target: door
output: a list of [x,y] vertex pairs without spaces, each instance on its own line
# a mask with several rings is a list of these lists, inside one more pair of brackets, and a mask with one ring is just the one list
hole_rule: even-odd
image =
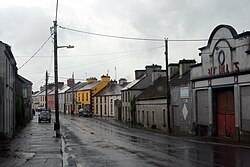
[[218,136],[222,136],[233,137],[235,136],[235,119],[234,100],[234,96],[233,89],[223,89],[216,92],[216,109],[217,115],[217,128]]

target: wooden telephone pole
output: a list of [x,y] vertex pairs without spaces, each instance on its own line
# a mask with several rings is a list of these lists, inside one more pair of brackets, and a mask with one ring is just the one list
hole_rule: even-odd
[[167,87],[167,122],[168,120],[167,125],[168,130],[169,134],[171,132],[170,113],[170,106],[171,102],[170,93],[169,78],[168,71],[168,39],[166,39],[165,42],[165,51],[166,67],[166,71],[167,83],[166,81]]

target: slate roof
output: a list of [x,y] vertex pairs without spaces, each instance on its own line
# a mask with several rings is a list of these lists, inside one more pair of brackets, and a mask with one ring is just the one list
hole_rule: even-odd
[[[44,90],[38,95],[41,96],[45,96],[46,91]],[[47,93],[49,94],[50,92],[54,90],[55,89],[48,89]]]
[[171,78],[170,81],[170,87],[185,85],[187,85],[190,81],[190,70],[186,71],[182,76],[183,77],[179,77],[179,73],[178,73]]
[[[166,98],[167,92],[167,88],[166,84],[167,80],[167,77],[162,77],[160,78],[154,82],[155,83],[144,90],[137,98],[137,100],[146,100],[155,99]],[[178,73],[171,78],[169,83],[170,85],[170,90],[171,88],[172,87],[186,85],[190,82],[190,70],[187,70],[182,76],[181,78],[179,75],[179,73]]]
[[89,90],[93,88],[102,82],[100,81],[94,81],[96,82],[92,82],[87,84],[83,87],[78,90],[80,91]]
[[65,93],[69,93],[73,91],[73,90],[76,91],[80,89],[86,85],[88,83],[84,82],[79,82],[77,83],[73,86],[69,88],[69,89],[65,91]]
[[32,85],[33,83],[27,79],[23,77],[20,75],[17,76],[21,79],[21,80],[27,84],[28,84]]
[[60,90],[59,89],[59,94],[65,93],[69,88],[70,90],[70,87],[66,85]]
[[121,92],[122,88],[129,84],[130,83],[125,83],[121,85],[117,84],[108,84],[102,91],[95,95],[98,96],[108,96],[121,95]]
[[122,89],[122,91],[124,91],[129,89],[133,89],[133,87],[139,83],[142,79],[146,77],[146,75],[145,75],[139,79],[137,79],[131,82]]
[[154,84],[146,88],[145,91],[142,92],[137,98],[137,100],[142,100],[155,99],[166,98],[167,96],[167,86],[166,88],[167,77],[162,77],[158,79],[154,82]]

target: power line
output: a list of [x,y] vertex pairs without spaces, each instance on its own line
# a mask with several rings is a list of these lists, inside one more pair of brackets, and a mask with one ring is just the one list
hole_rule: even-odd
[[[164,46],[163,44],[162,46],[152,47],[145,48],[143,49],[133,50],[121,52],[117,52],[101,53],[91,54],[75,55],[71,55],[63,56],[63,55],[59,57],[69,57],[67,58],[76,57],[85,57],[96,56],[111,55],[115,55],[124,54],[138,52],[149,50],[153,50],[161,48],[165,47]],[[48,57],[52,57],[50,56],[35,56],[37,57],[41,57],[45,58]],[[15,56],[18,57],[30,57],[28,56]]]
[[49,40],[51,38],[52,34],[49,36],[49,37],[41,46],[28,60],[23,64],[19,67],[19,70],[25,65],[38,53],[45,45]]
[[[164,42],[165,40],[166,39],[152,38],[146,38],[132,37],[120,36],[104,34],[100,33],[84,31],[70,28],[65,27],[61,26],[58,27],[65,30],[67,30],[75,32],[87,34],[92,35],[106,37],[122,39],[129,40],[136,40],[147,41],[160,42]],[[208,39],[168,39],[169,42],[201,42],[208,41]]]
[[148,38],[131,37],[120,36],[112,35],[97,33],[85,31],[79,30],[74,29],[61,26],[59,26],[59,28],[75,32],[87,34],[92,35],[105,37],[114,38],[122,39],[127,40],[134,40],[147,41],[162,42],[164,41],[164,39]]

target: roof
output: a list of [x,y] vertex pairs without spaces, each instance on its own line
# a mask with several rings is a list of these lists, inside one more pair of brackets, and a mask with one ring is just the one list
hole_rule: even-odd
[[65,86],[61,89],[60,90],[59,92],[60,94],[65,93],[69,88],[70,90],[70,87],[66,85],[63,85]]
[[137,98],[137,100],[144,100],[153,99],[166,98],[167,96],[167,89],[166,85],[167,81],[167,77],[162,77],[158,79],[154,82],[154,84],[146,88],[145,91],[142,92]]
[[20,75],[17,76],[24,82],[24,83],[32,85],[33,83],[27,79],[23,77]]
[[31,96],[35,97],[39,95],[39,94],[43,92],[44,91],[39,91],[37,92]]
[[[108,96],[121,95],[121,90],[123,87],[122,85],[116,84],[108,84],[102,91],[95,95],[98,96]],[[123,84],[124,86],[126,85],[124,84]]]
[[51,90],[53,91],[48,92],[48,95],[54,95],[55,93],[55,89]]
[[67,90],[64,92],[67,93],[74,91],[72,90],[76,91],[83,87],[88,83],[86,82],[76,82],[78,83],[74,84],[75,85],[71,87]]
[[[45,90],[43,91],[39,94],[37,95],[41,96],[45,96],[46,91]],[[48,94],[54,90],[55,89],[48,89],[47,94],[48,92]]]
[[140,81],[140,79],[136,79],[138,80],[135,80],[131,82],[122,89],[120,90],[123,91],[127,90],[131,88]]
[[182,85],[186,85],[187,84],[190,82],[190,70],[189,70],[184,73],[183,74],[181,78],[179,75],[179,73],[178,73],[171,78],[170,81],[170,87],[178,86]]
[[87,84],[83,87],[80,89],[79,88],[80,91],[89,90],[93,88],[98,85],[101,81],[94,81],[96,82],[92,82]]

